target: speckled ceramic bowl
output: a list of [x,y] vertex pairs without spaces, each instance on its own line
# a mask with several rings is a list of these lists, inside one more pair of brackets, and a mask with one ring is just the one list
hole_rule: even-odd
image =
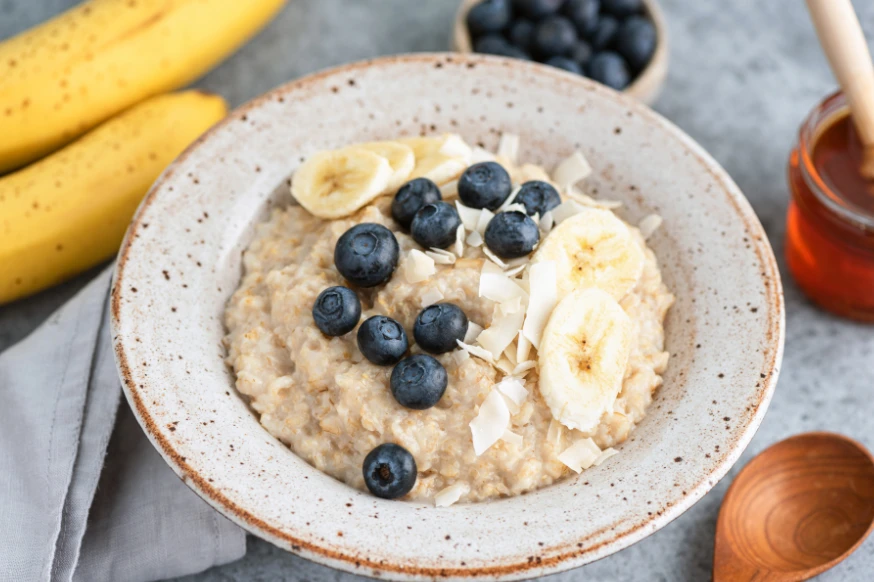
[[[385,58],[346,66],[292,82],[240,108],[185,152],[156,183],[133,220],[118,261],[111,305],[114,345],[125,394],[152,442],[182,479],[218,510],[253,533],[307,558],[355,573],[392,578],[517,579],[568,569],[611,554],[660,529],[703,496],[738,458],[764,416],[776,379],[783,346],[784,318],[780,280],[771,249],[750,206],[725,172],[683,132],[635,101],[560,70],[491,57],[434,54]],[[633,222],[654,211],[664,216],[664,226],[651,239],[667,283],[678,298],[666,321],[667,347],[674,355],[648,416],[610,462],[533,493],[510,499],[438,509],[426,504],[379,500],[317,472],[268,434],[234,388],[233,375],[224,363],[222,312],[241,275],[241,252],[270,207],[288,203],[288,179],[301,160],[314,151],[358,141],[444,131],[458,132],[471,142],[494,148],[503,130],[521,134],[521,158],[549,166],[580,148],[596,170],[588,185],[597,196],[625,200],[624,217]]]

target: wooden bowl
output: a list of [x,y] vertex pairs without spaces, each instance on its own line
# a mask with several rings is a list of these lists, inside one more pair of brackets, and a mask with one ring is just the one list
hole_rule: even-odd
[[752,579],[785,582],[804,580],[825,571],[844,559],[859,546],[871,531],[874,524],[874,460],[866,449],[857,442],[838,434],[815,432],[795,436],[774,445],[752,460],[736,478],[726,495],[718,520],[714,561],[714,579],[720,582]]
[[[646,67],[623,92],[648,105],[652,105],[662,90],[668,71],[668,33],[663,12],[656,0],[643,0],[646,15],[650,18],[654,25],[657,33],[657,42],[656,49],[649,63]],[[472,40],[466,25],[466,16],[471,7],[482,0],[463,0],[457,11],[451,43],[454,51],[465,53],[473,52]]]

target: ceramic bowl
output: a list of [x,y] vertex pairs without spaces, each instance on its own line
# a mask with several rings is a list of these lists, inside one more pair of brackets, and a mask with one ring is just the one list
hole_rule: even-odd
[[[668,31],[664,15],[661,8],[656,0],[643,0],[645,13],[653,22],[657,35],[657,42],[656,49],[649,63],[623,92],[647,104],[653,104],[661,92],[667,75],[669,58],[668,39]],[[463,0],[456,13],[451,42],[453,49],[462,53],[469,53],[473,52],[472,41],[466,23],[467,14],[471,7],[482,0]]]
[[[351,64],[291,82],[241,107],[189,148],[156,182],[132,222],[118,259],[111,300],[114,347],[125,394],[148,436],[176,473],[211,505],[250,532],[312,560],[355,573],[397,579],[520,579],[572,568],[609,555],[655,532],[695,503],[731,468],[763,419],[775,383],[783,346],[784,318],[781,286],[772,251],[752,209],[726,173],[688,136],[641,104],[578,76],[526,62],[477,55],[419,54]],[[668,286],[678,298],[665,323],[672,360],[649,413],[610,462],[533,493],[509,499],[437,509],[429,504],[382,500],[353,489],[313,469],[265,431],[234,387],[234,377],[224,362],[222,310],[241,277],[241,252],[271,207],[288,204],[290,175],[305,157],[318,150],[366,140],[455,131],[471,142],[493,149],[503,131],[521,135],[521,158],[550,167],[576,149],[585,153],[595,170],[586,187],[595,196],[625,201],[621,214],[631,223],[658,212],[665,224],[651,239]]]

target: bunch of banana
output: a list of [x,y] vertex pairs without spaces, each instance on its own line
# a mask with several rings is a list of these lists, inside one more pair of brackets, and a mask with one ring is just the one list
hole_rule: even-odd
[[112,256],[116,252],[130,220],[144,194],[168,164],[202,133],[226,115],[227,105],[221,97],[194,91],[188,91],[149,99],[101,125],[72,144],[21,170],[0,178],[0,299],[0,304],[14,300],[57,283]]
[[0,44],[0,174],[35,160],[71,141],[103,121],[145,99],[183,86],[200,76],[237,48],[269,21],[284,4],[284,0],[90,0],[51,20]]
[[141,198],[167,165],[202,133],[225,115],[228,108],[222,98],[194,91],[158,96],[196,79],[251,37],[277,13],[286,0],[89,0],[39,26],[0,43],[0,175],[41,159],[0,179],[0,305],[59,282],[113,255]]
[[421,177],[429,178],[438,185],[442,185],[458,177],[470,163],[471,150],[458,135],[448,134],[440,137],[413,138],[357,144],[340,149],[318,152],[308,157],[295,173],[291,189],[293,197],[309,212],[318,217],[332,219],[347,216],[366,205],[378,196],[394,192],[406,181]]

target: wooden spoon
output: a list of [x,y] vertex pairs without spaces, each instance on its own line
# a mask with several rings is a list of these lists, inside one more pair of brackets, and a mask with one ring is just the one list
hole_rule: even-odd
[[860,174],[870,180],[874,179],[874,68],[865,38],[850,0],[807,0],[807,5],[822,46],[835,76],[849,104],[851,115],[864,148]]
[[849,556],[870,533],[874,524],[874,459],[862,445],[849,438],[834,433],[814,432],[791,437],[770,447],[753,459],[737,476],[725,496],[718,519],[715,545],[713,582],[785,582],[806,580],[829,569]]

